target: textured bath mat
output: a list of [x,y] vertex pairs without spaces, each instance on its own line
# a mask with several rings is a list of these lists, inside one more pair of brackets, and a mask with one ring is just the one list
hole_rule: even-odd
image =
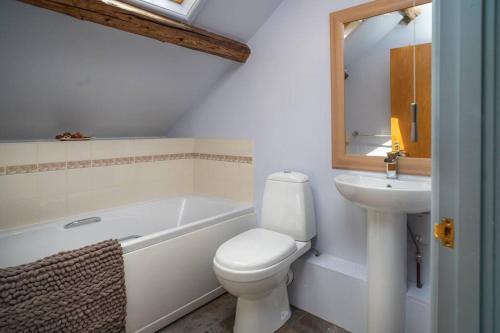
[[27,264],[0,270],[0,332],[97,332],[102,333],[125,332],[126,306],[126,299],[122,249],[118,241],[110,240],[75,250],[64,252]]

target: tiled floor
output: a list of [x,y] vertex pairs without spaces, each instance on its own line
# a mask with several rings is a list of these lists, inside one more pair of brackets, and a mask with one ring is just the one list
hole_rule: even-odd
[[[173,323],[167,327],[156,333],[182,333],[186,332],[199,333],[232,333],[236,303],[236,299],[231,295],[226,293],[213,301]],[[292,307],[292,315],[289,321],[281,328],[276,332],[283,333],[350,333],[341,328],[312,315],[302,310]]]

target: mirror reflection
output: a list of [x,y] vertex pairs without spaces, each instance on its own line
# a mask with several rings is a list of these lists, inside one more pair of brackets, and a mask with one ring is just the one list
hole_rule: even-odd
[[344,28],[345,104],[346,153],[370,156],[386,156],[387,152],[401,151],[404,156],[419,158],[431,158],[431,62],[432,32],[432,3],[348,23]]

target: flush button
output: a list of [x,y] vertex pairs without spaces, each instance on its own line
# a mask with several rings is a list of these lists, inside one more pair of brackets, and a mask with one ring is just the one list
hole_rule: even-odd
[[284,173],[291,173],[291,170],[284,170]]

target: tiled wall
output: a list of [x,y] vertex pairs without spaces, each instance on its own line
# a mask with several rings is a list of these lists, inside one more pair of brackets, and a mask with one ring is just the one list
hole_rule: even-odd
[[243,140],[205,140],[204,139],[178,139],[95,140],[84,142],[56,142],[0,143],[0,229],[36,223],[60,217],[164,197],[193,193],[220,196],[241,201],[252,201],[253,173],[252,142]]
[[249,157],[253,156],[253,142],[248,140],[230,140],[208,139],[197,139],[195,143],[195,154],[199,154],[204,158],[199,158],[194,161],[194,192],[204,194],[235,199],[235,200],[251,202],[253,199],[253,163],[249,160],[242,163],[235,163],[228,159],[224,160],[220,160],[217,156],[236,156]]

